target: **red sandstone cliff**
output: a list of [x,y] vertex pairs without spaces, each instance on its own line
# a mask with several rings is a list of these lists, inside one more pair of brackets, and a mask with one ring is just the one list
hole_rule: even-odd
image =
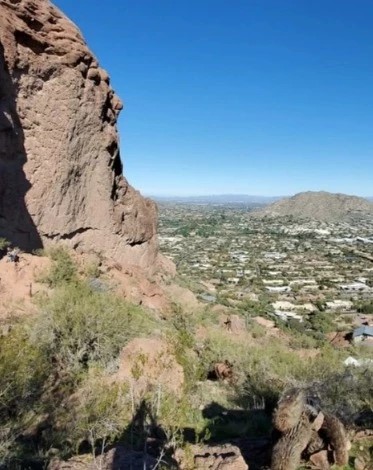
[[77,27],[47,0],[0,0],[0,234],[24,249],[31,250],[51,241],[64,240],[79,250],[100,252],[125,264],[149,268],[153,267],[157,257],[156,224],[157,220],[156,207],[152,201],[145,199],[129,185],[122,172],[116,123],[122,104],[111,88],[109,78],[87,47]]

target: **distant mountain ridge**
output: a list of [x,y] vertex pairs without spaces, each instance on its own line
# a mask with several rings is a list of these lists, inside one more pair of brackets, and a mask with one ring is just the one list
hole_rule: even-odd
[[161,196],[149,195],[149,197],[157,202],[189,203],[192,204],[253,204],[269,204],[282,198],[284,196],[261,196],[241,194],[222,194],[218,195],[182,196]]
[[292,216],[307,219],[336,222],[341,221],[351,221],[357,218],[368,217],[373,217],[373,203],[367,199],[355,196],[337,193],[331,193],[323,191],[315,192],[310,191],[299,193],[291,197],[282,199],[271,204],[257,212],[256,215],[271,216]]
[[[227,194],[184,196],[172,195],[168,196],[152,195],[150,194],[147,196],[159,203],[174,203],[197,204],[249,204],[268,205],[281,200],[289,199],[291,196],[263,196],[244,194]],[[359,198],[360,199],[373,202],[373,197]],[[330,195],[334,193],[326,193]],[[351,197],[358,197],[356,196],[348,196]],[[304,194],[303,192],[298,194]]]

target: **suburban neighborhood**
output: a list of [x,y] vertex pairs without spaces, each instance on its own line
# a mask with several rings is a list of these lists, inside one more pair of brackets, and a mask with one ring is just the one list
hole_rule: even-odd
[[370,219],[363,219],[353,224],[342,222],[325,222],[297,219],[293,217],[257,217],[251,206],[237,204],[225,205],[197,204],[193,205],[164,203],[160,205],[160,245],[164,253],[174,261],[180,275],[203,302],[222,304],[234,309],[248,317],[260,315],[295,328],[310,330],[317,317],[322,318],[325,331],[313,331],[314,335],[336,331],[348,333],[351,341],[373,346],[373,225]]

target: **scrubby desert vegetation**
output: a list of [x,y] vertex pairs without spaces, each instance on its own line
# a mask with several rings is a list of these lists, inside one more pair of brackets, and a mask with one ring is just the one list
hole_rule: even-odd
[[233,316],[240,329],[228,328],[224,322],[228,311],[201,304],[192,308],[174,303],[168,313],[163,315],[127,301],[117,293],[99,266],[83,266],[64,248],[49,250],[50,267],[37,279],[47,287],[31,299],[37,311],[31,315],[8,317],[3,320],[3,333],[0,340],[0,445],[1,461],[10,466],[41,468],[58,459],[66,459],[79,454],[89,454],[97,463],[113,445],[121,445],[130,452],[140,452],[155,459],[149,468],[178,468],[174,456],[177,449],[204,442],[239,442],[242,438],[264,439],[263,461],[271,455],[267,446],[272,431],[271,416],[280,394],[289,386],[302,387],[314,402],[340,418],[350,429],[371,426],[373,376],[366,368],[346,367],[342,362],[357,346],[341,350],[332,347],[324,337],[314,338],[295,330],[264,327],[255,320],[255,312]]

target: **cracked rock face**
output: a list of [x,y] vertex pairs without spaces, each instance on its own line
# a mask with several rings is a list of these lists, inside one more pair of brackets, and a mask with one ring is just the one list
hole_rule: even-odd
[[95,251],[129,265],[135,265],[147,268],[153,267],[157,257],[157,241],[156,234],[157,214],[155,204],[142,196],[129,185],[122,172],[116,123],[122,104],[111,88],[109,78],[87,47],[77,27],[47,0],[0,0],[0,234],[25,250],[32,250],[52,241],[65,240],[73,247],[86,252]]

